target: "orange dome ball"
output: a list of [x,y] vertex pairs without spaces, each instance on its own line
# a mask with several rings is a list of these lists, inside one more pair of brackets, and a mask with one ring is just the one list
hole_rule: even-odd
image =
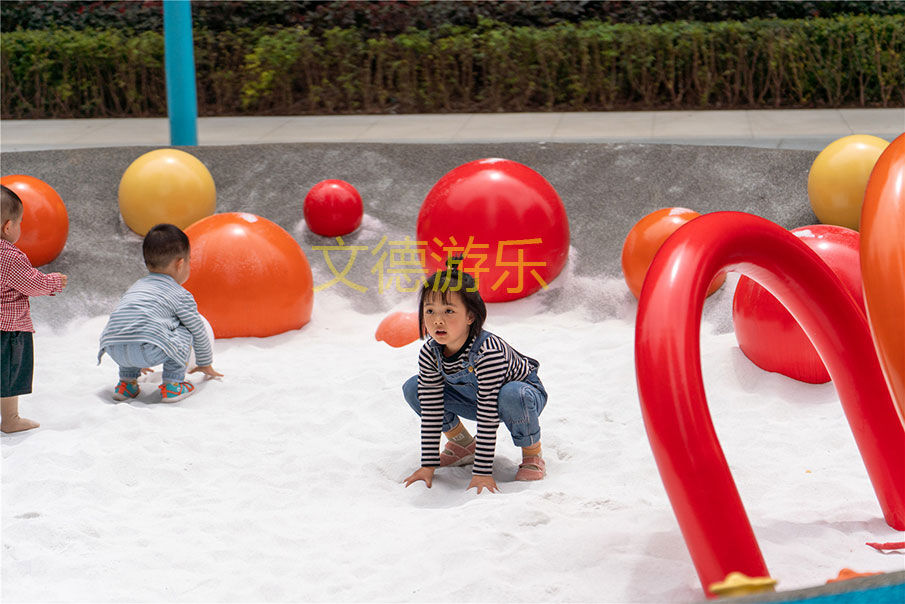
[[417,312],[393,312],[385,317],[378,326],[375,335],[376,340],[385,342],[392,347],[402,347],[419,339],[419,324]]
[[10,175],[0,178],[0,183],[15,192],[23,203],[23,214],[21,226],[21,235],[15,245],[24,252],[33,266],[40,266],[51,262],[60,254],[67,240],[69,223],[67,210],[61,198],[52,187],[40,179],[26,175]]
[[897,404],[901,418],[905,421],[905,302],[905,247],[905,190],[905,134],[901,134],[887,147],[873,168],[864,197],[861,220],[861,244],[860,257],[864,298],[872,336],[893,400]]
[[[622,251],[622,268],[627,285],[635,297],[639,298],[646,274],[655,255],[667,238],[684,224],[700,216],[697,212],[685,208],[676,207],[657,210],[645,216],[634,225],[627,235]],[[713,280],[707,292],[708,296],[717,290],[725,280],[725,275],[721,275]]]
[[310,319],[313,306],[313,286],[312,273],[303,250],[287,231],[269,220],[247,213],[224,213],[206,217],[185,229],[191,245],[190,276],[184,285],[195,297],[200,313],[208,319],[217,338],[244,337],[266,337],[304,326]]

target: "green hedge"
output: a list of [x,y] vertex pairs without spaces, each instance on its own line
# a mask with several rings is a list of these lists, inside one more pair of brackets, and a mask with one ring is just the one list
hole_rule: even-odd
[[[574,110],[694,108],[905,106],[905,15],[803,20],[779,20],[709,23],[684,22],[655,25],[608,24],[595,21],[542,28],[514,27],[483,20],[477,28],[449,27],[437,32],[412,31],[392,37],[366,38],[355,30],[333,28],[316,37],[304,28],[242,30],[216,33],[196,29],[195,45],[200,111],[201,115]],[[130,116],[166,115],[162,35],[151,31],[131,36],[116,30],[39,30],[10,32],[0,37],[0,100],[3,118]]]

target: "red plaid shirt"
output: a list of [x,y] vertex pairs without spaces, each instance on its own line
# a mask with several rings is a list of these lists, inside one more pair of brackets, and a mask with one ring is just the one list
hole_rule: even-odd
[[57,274],[47,275],[34,268],[25,254],[15,246],[6,240],[0,240],[0,330],[35,332],[30,315],[29,296],[52,295],[63,290],[61,276]]

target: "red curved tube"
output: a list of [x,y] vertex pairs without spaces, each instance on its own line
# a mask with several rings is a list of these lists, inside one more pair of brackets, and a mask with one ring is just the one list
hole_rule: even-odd
[[715,432],[708,409],[702,380],[699,337],[702,309],[708,285],[720,271],[733,270],[749,276],[782,301],[814,343],[833,380],[887,523],[899,530],[905,526],[905,429],[891,400],[865,317],[839,280],[811,249],[783,228],[760,217],[738,212],[719,212],[702,216],[683,226],[666,241],[652,263],[639,300],[635,342],[636,373],[644,421],[659,471],[706,595],[713,597],[707,587],[735,570],[754,577],[769,575]]

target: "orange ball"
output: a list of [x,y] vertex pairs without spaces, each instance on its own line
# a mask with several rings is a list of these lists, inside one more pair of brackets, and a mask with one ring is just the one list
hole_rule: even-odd
[[905,148],[905,133],[893,141],[881,155],[873,168],[865,193],[861,218],[861,252],[860,257],[865,305],[873,339],[892,397],[898,408],[901,417],[905,422],[905,243]]
[[[700,216],[697,212],[685,208],[676,207],[657,210],[645,216],[634,225],[627,235],[622,251],[622,268],[627,285],[635,297],[639,298],[646,274],[657,252],[668,237],[684,224]],[[715,278],[708,289],[707,296],[718,290],[725,280],[724,274]]]
[[50,185],[35,177],[17,174],[0,177],[0,183],[15,192],[23,202],[23,215],[21,227],[21,236],[15,245],[24,252],[33,266],[40,266],[51,262],[60,254],[67,240],[69,223],[67,210],[60,196]]
[[375,334],[376,340],[385,342],[392,347],[402,347],[412,342],[416,341],[419,337],[419,324],[417,312],[395,312],[386,316],[379,324]]
[[300,328],[309,322],[313,306],[313,284],[312,273],[303,250],[288,232],[269,220],[247,213],[224,213],[210,216],[191,225],[185,230],[191,245],[190,276],[183,286],[195,296],[200,313],[208,319],[217,338],[244,337],[265,337]]

